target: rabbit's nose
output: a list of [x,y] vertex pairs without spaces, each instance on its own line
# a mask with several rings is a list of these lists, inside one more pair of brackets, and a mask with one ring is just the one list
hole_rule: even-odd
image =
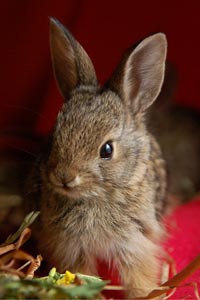
[[78,178],[80,177],[73,175],[69,176],[65,176],[65,178],[63,178],[62,183],[63,183],[63,187],[67,188],[69,188],[67,187],[72,188],[78,185],[79,184],[79,180]]
[[49,177],[51,182],[55,185],[59,187],[66,188],[72,188],[80,184],[80,179],[78,175],[68,173],[68,174],[63,173],[59,172],[51,172]]

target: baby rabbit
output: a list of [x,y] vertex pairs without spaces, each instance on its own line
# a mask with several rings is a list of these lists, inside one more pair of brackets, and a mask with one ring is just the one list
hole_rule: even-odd
[[27,187],[29,194],[29,209],[40,210],[38,236],[40,248],[46,259],[61,272],[67,269],[93,275],[97,273],[97,258],[117,267],[128,298],[144,296],[158,283],[159,267],[159,261],[158,257],[160,249],[159,242],[163,232],[160,219],[165,209],[166,180],[165,163],[162,157],[160,149],[156,141],[146,128],[145,113],[159,94],[164,77],[167,42],[164,34],[160,33],[151,36],[142,41],[136,48],[129,49],[123,57],[118,67],[104,87],[100,87],[97,80],[92,62],[84,50],[67,29],[62,26],[57,20],[51,19],[50,24],[51,28],[50,33],[51,52],[54,71],[59,88],[64,98],[64,103],[58,115],[53,134],[48,146],[48,150],[41,154],[33,170]]

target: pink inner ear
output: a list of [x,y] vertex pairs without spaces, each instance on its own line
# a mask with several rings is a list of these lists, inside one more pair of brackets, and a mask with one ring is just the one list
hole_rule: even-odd
[[123,87],[126,102],[132,102],[132,108],[135,113],[144,112],[156,99],[160,92],[164,78],[165,69],[166,49],[167,45],[165,36],[162,34],[157,34],[148,38],[147,38],[140,43],[137,47],[129,56],[126,62],[124,70]]

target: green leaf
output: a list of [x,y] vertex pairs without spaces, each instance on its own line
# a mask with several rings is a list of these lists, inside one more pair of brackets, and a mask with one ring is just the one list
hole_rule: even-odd
[[98,281],[78,286],[74,285],[75,286],[59,286],[45,279],[20,279],[15,276],[7,275],[0,275],[0,299],[61,299],[95,299],[99,299],[98,295],[107,283],[99,279]]
[[31,212],[27,215],[17,231],[13,234],[9,236],[6,240],[1,246],[5,246],[13,243],[19,238],[24,229],[30,226],[35,220],[38,216],[40,212],[38,211],[33,211]]
[[99,294],[106,284],[106,282],[105,281],[101,281],[99,282],[95,282],[88,284],[77,286],[65,288],[63,286],[62,288],[66,289],[66,291],[70,299],[79,298],[91,299]]
[[102,282],[102,279],[100,277],[96,276],[91,276],[78,273],[76,273],[76,276],[82,281],[88,284],[92,283],[101,282]]

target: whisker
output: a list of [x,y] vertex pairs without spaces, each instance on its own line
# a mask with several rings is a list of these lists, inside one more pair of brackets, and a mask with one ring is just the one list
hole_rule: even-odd
[[6,143],[7,147],[8,145],[9,147],[21,152],[25,153],[35,158],[37,158],[37,155],[23,148],[15,146],[9,143]]

